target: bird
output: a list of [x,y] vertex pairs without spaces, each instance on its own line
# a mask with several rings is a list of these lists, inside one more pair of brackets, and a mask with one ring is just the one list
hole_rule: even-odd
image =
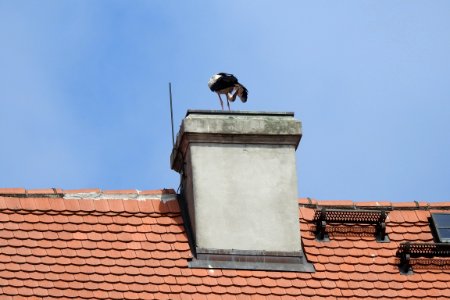
[[227,102],[228,110],[230,110],[230,106],[229,101],[234,102],[237,95],[243,103],[247,102],[248,91],[242,84],[238,82],[237,78],[234,75],[226,73],[218,73],[214,75],[209,79],[208,85],[211,91],[218,94],[222,110],[224,110],[224,107],[222,99],[220,95],[224,93],[227,97]]

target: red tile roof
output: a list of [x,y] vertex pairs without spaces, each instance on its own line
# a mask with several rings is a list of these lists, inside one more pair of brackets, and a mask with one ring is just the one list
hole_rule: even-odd
[[[32,298],[37,299],[263,299],[334,299],[338,298],[369,299],[395,298],[400,299],[450,298],[450,270],[445,268],[416,268],[413,275],[400,275],[396,253],[400,242],[407,241],[431,242],[433,238],[428,221],[431,211],[450,210],[450,203],[429,204],[412,202],[400,205],[388,202],[358,203],[347,201],[322,201],[299,199],[302,242],[307,259],[315,266],[315,273],[207,269],[188,269],[188,260],[191,255],[179,208],[173,190],[139,192],[134,190],[122,191],[78,190],[66,191],[54,189],[42,190],[0,189],[0,299]],[[372,234],[351,234],[356,226],[342,225],[348,229],[330,232],[330,242],[316,242],[313,231],[314,208],[321,207],[384,207],[390,209],[387,222],[388,243],[378,243]]]

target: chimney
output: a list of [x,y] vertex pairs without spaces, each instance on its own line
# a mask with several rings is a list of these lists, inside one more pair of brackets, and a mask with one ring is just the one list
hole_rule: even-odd
[[194,258],[189,264],[191,268],[220,268],[292,271],[313,271],[313,267],[305,261],[301,246],[298,213],[295,151],[301,139],[301,122],[295,119],[293,113],[188,110],[185,118],[182,122],[171,157],[171,168],[181,174],[180,202],[184,210]]

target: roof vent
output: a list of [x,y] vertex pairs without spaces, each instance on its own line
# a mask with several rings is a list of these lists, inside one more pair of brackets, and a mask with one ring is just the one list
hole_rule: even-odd
[[171,157],[171,168],[182,174],[181,185],[181,198],[186,207],[192,233],[191,247],[195,258],[189,263],[191,268],[212,268],[257,269],[289,271],[314,271],[312,266],[306,262],[301,248],[297,196],[297,184],[295,152],[301,137],[301,123],[295,119],[293,113],[239,112],[208,111],[190,110],[183,121]]

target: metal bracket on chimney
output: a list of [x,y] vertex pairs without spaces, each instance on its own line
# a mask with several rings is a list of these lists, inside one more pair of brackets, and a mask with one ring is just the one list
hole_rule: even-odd
[[[423,258],[427,259],[435,257],[450,257],[450,243],[417,243],[405,242],[401,243],[397,251],[396,256],[400,258],[399,269],[401,274],[409,275],[413,273],[411,258]],[[450,265],[450,260],[436,259],[435,262],[439,265]],[[431,262],[433,261],[427,260]]]
[[386,220],[387,214],[385,210],[351,210],[329,209],[323,208],[316,211],[314,219],[316,226],[315,236],[318,241],[329,241],[329,236],[326,230],[327,222],[337,224],[351,223],[374,224],[375,226],[375,233],[376,241],[381,242],[389,242],[389,239],[386,233]]

